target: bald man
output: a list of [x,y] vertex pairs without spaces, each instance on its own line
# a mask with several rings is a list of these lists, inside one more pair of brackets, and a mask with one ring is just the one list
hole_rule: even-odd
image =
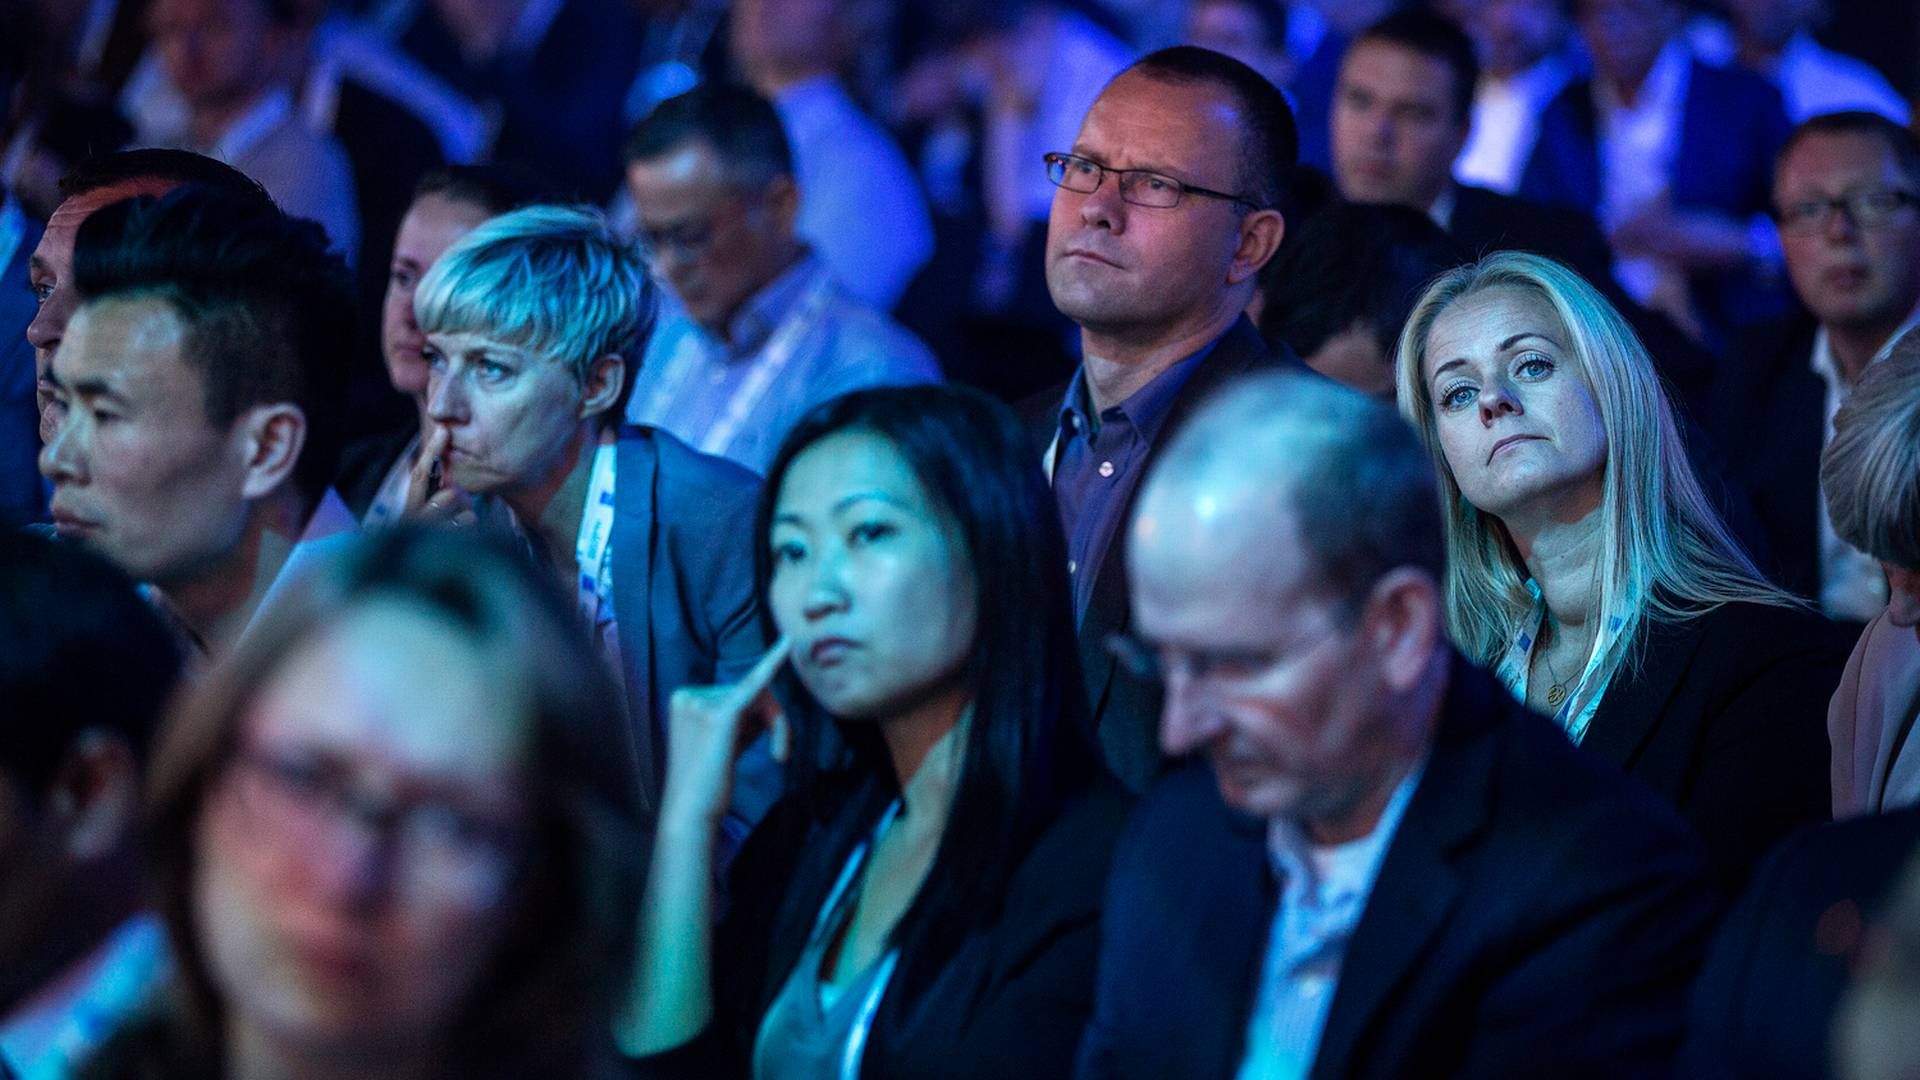
[[1680,1036],[1681,1002],[1715,912],[1699,842],[1670,811],[1577,748],[1450,648],[1443,623],[1444,540],[1429,457],[1390,406],[1324,380],[1286,372],[1243,380],[1195,414],[1149,475],[1128,529],[1128,563],[1137,638],[1121,649],[1142,676],[1164,681],[1161,749],[1205,759],[1168,775],[1145,798],[1118,853],[1109,885],[1096,1004],[1080,1063],[1082,1077],[1390,1077],[1410,1075],[1645,1075],[1665,1068]]

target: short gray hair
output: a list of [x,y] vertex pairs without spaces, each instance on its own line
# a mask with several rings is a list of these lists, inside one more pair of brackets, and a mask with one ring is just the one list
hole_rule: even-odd
[[1389,404],[1317,375],[1275,371],[1237,380],[1210,398],[1168,446],[1156,475],[1187,475],[1260,470],[1262,480],[1281,492],[1323,583],[1346,603],[1358,606],[1386,573],[1405,566],[1425,570],[1438,583],[1445,581],[1446,546],[1434,468],[1414,429]]
[[624,413],[656,307],[656,292],[639,248],[617,236],[601,213],[589,208],[535,205],[491,218],[465,235],[437,260],[420,283],[414,298],[416,320],[423,333],[473,333],[493,338],[567,365],[583,384],[594,361],[609,353],[622,356],[627,373],[618,398],[607,414],[616,422]]
[[1920,569],[1920,335],[1909,332],[1886,358],[1868,367],[1836,415],[1834,435],[1822,456],[1820,479],[1835,532],[1842,539],[1880,560],[1907,568]]

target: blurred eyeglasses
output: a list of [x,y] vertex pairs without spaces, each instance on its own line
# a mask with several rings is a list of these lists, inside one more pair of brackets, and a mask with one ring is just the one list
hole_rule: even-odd
[[1843,212],[1854,225],[1861,228],[1874,228],[1887,222],[1903,209],[1920,203],[1920,195],[1899,188],[1857,192],[1840,198],[1802,200],[1774,208],[1773,216],[1783,230],[1798,232],[1813,232],[1827,227],[1832,214]]
[[332,762],[249,749],[236,756],[230,778],[251,827],[295,852],[339,850],[364,829],[380,844],[391,844],[399,878],[409,886],[477,904],[491,903],[503,891],[519,850],[520,832],[513,826],[497,823],[433,797],[383,798],[356,791],[345,766]]
[[1044,158],[1049,180],[1057,186],[1076,193],[1089,194],[1097,191],[1107,174],[1116,178],[1121,199],[1134,205],[1153,208],[1170,208],[1178,206],[1186,195],[1197,195],[1235,203],[1253,210],[1262,209],[1259,205],[1244,196],[1207,189],[1147,170],[1124,170],[1112,169],[1085,158],[1063,153],[1048,153]]

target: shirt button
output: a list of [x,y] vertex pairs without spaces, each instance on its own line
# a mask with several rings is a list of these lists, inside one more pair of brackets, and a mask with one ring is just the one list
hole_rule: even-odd
[[1100,475],[1104,478],[1111,478],[1114,474],[1115,468],[1111,461],[1103,461],[1100,465],[1098,470]]

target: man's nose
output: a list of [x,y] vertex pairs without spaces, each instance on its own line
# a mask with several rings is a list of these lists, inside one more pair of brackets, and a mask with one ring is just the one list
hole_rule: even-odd
[[1183,671],[1173,671],[1168,674],[1159,734],[1162,750],[1170,757],[1182,756],[1202,747],[1213,739],[1221,729],[1221,720],[1217,710],[1198,693],[1194,679]]

